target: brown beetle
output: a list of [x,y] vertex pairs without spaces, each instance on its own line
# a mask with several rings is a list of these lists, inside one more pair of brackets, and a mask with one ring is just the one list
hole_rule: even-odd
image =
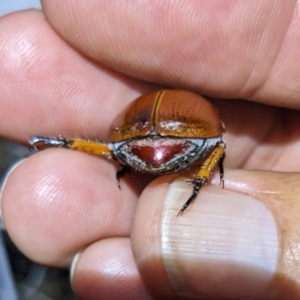
[[144,95],[132,102],[116,120],[113,124],[109,133],[107,143],[102,143],[79,139],[51,138],[36,136],[29,141],[33,149],[39,150],[49,147],[63,147],[102,156],[111,157],[119,162],[122,167],[117,173],[117,182],[130,169],[157,175],[174,173],[188,168],[195,165],[199,165],[200,169],[192,181],[193,191],[191,196],[182,207],[178,214],[179,216],[194,201],[201,187],[205,185],[214,167],[218,165],[220,172],[220,177],[222,184],[224,175],[223,163],[225,156],[225,144],[222,140],[222,135],[224,131],[224,127],[215,108],[208,101],[196,94],[187,91],[173,90],[163,90]]

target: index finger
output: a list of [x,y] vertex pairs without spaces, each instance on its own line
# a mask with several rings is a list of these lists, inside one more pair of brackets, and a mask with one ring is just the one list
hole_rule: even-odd
[[144,92],[151,90],[151,85],[128,77],[108,69],[101,65],[94,62],[76,51],[55,33],[41,12],[31,10],[8,15],[0,19],[0,79],[0,104],[1,108],[0,129],[0,135],[24,143],[33,135],[48,135],[53,136],[62,135],[68,137],[87,137],[95,139],[104,139],[106,132],[115,116],[130,101]]

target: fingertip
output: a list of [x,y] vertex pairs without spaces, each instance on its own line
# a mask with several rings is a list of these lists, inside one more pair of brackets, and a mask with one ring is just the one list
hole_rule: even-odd
[[109,238],[98,241],[86,247],[82,252],[77,254],[74,258],[71,273],[72,288],[80,299],[134,299],[140,300],[145,299],[150,299],[135,264],[132,254],[129,238],[123,238]]
[[185,297],[209,297],[221,299],[226,298],[230,299],[248,296],[258,293],[268,288],[276,271],[279,254],[279,239],[276,222],[272,214],[262,202],[250,196],[225,190],[218,186],[208,185],[201,190],[195,202],[189,206],[182,216],[177,217],[178,211],[191,192],[191,188],[186,184],[186,179],[177,179],[171,183],[174,177],[168,182],[163,182],[162,178],[157,184],[153,184],[143,193],[138,206],[132,234],[132,242],[134,254],[141,273],[150,290],[167,298],[175,295]]
[[110,163],[93,156],[63,149],[47,149],[30,157],[14,172],[10,175],[2,195],[2,211],[8,233],[15,244],[26,256],[38,263],[61,267],[69,266],[72,259],[78,251],[95,241],[104,237],[117,235],[123,236],[129,233],[136,200],[135,192],[125,183],[121,193],[115,185],[115,170]]

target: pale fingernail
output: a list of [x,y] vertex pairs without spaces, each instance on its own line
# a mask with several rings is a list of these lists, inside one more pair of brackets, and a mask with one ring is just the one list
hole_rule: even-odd
[[217,186],[209,185],[200,190],[199,196],[193,204],[189,206],[182,216],[176,217],[179,210],[189,196],[192,190],[188,187],[185,179],[178,179],[171,184],[167,194],[162,221],[162,249],[164,265],[174,292],[178,295],[195,298],[236,298],[249,296],[267,289],[275,273],[279,254],[279,239],[277,227],[273,215],[262,202],[250,196],[229,191]]
[[70,269],[70,279],[71,285],[74,291],[73,284],[73,279],[75,270],[80,257],[83,251],[84,250],[80,250],[73,258]]
[[13,165],[12,166],[7,172],[3,181],[1,185],[0,194],[0,219],[3,220],[2,215],[2,197],[4,189],[8,179],[12,173],[26,158],[19,161]]

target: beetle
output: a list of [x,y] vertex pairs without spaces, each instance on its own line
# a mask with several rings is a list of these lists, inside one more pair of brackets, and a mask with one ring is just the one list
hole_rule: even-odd
[[30,144],[33,149],[38,150],[50,147],[63,147],[110,158],[118,161],[122,168],[117,172],[116,176],[118,185],[121,178],[131,169],[160,176],[166,174],[174,173],[199,165],[199,170],[192,181],[193,188],[192,194],[179,211],[178,215],[182,215],[184,211],[196,198],[200,190],[206,183],[216,165],[220,172],[220,181],[224,187],[224,171],[223,164],[225,156],[225,144],[222,138],[225,128],[215,107],[204,98],[192,92],[180,90],[160,90],[139,97],[125,108],[112,124],[106,143],[96,142],[77,138],[73,139],[55,138],[37,136],[31,137]]

